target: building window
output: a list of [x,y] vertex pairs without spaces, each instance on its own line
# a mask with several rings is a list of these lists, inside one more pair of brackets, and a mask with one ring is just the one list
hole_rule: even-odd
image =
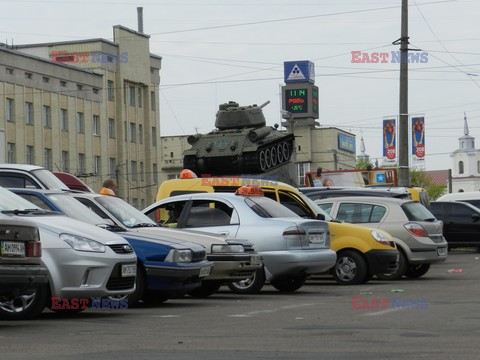
[[480,173],[480,161],[477,161],[477,173]]
[[152,127],[151,135],[152,139],[151,140],[152,146],[156,146],[157,145],[156,128],[157,127]]
[[109,158],[109,159],[110,177],[112,178],[116,177],[116,159],[114,158]]
[[135,123],[130,123],[130,142],[132,143],[136,143],[136,127]]
[[145,181],[144,170],[144,162],[140,162],[140,179],[142,182]]
[[12,68],[6,68],[6,74],[13,75],[14,75],[14,69]]
[[155,111],[156,106],[155,97],[155,93],[153,90],[151,93],[151,100],[150,98],[151,104],[151,111]]
[[77,84],[77,90],[79,91],[83,90],[83,85]]
[[127,123],[128,122],[124,121],[124,135],[125,133],[124,139],[126,143],[128,140],[128,134]]
[[93,134],[96,135],[100,135],[100,120],[98,115],[93,115]]
[[62,172],[69,172],[69,155],[68,151],[62,151],[61,158],[61,164]]
[[115,139],[115,120],[113,118],[109,118],[108,121],[108,126],[109,138],[111,139]]
[[51,80],[47,77],[43,77],[42,79],[43,83],[49,83],[49,80]]
[[78,172],[82,173],[86,173],[86,163],[85,154],[81,153],[79,153],[78,156]]
[[64,131],[68,131],[69,127],[68,120],[68,113],[67,109],[61,109],[61,130]]
[[92,90],[94,94],[98,94],[99,93],[99,89],[97,88],[93,88]]
[[464,172],[464,165],[463,161],[459,161],[458,166],[458,172],[459,174],[463,174]]
[[25,123],[28,125],[33,125],[34,120],[33,115],[34,117],[33,107],[33,103],[27,102],[25,104]]
[[43,124],[45,128],[51,128],[51,110],[50,106],[44,105],[43,108]]
[[143,127],[140,123],[139,125],[138,131],[139,139],[139,143],[142,144],[143,144]]
[[67,86],[67,82],[65,81],[60,81],[60,86],[62,87],[66,87]]
[[16,163],[15,144],[13,143],[7,143],[7,163],[11,163],[12,164]]
[[158,184],[158,175],[157,164],[153,163],[152,166],[152,176],[153,184]]
[[81,112],[77,112],[77,132],[82,133],[86,132],[85,131],[84,114]]
[[26,163],[29,164],[34,164],[34,147],[29,145],[27,145],[26,148]]
[[52,150],[48,148],[45,148],[44,151],[44,167],[49,170],[51,171],[53,170],[52,163]]
[[306,173],[310,171],[310,163],[298,163],[297,166],[297,171],[298,177],[297,182],[299,185],[300,186],[305,186],[305,177]]
[[138,198],[132,198],[132,204],[131,204],[133,207],[138,209]]
[[25,72],[25,78],[28,79],[32,79],[33,74],[31,73]]
[[131,85],[129,87],[129,92],[130,106],[135,106],[135,87]]
[[114,100],[114,82],[110,80],[108,80],[107,83],[107,88],[108,93],[107,94],[109,102]]
[[141,109],[142,105],[142,90],[143,90],[142,88],[138,88],[137,90],[138,94],[138,107],[140,107]]
[[137,162],[135,161],[131,161],[131,180],[133,181],[137,181]]
[[9,98],[7,98],[6,101],[6,120],[10,122],[14,122],[14,100]]
[[94,159],[94,173],[97,175],[101,175],[101,160],[100,156],[95,156]]
[[145,209],[146,205],[145,207],[145,200],[143,197],[141,200],[141,209]]

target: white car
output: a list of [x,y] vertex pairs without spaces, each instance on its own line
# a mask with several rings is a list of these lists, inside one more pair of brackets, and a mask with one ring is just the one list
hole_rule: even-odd
[[0,312],[9,318],[23,318],[27,312],[40,312],[47,306],[51,306],[50,297],[54,297],[68,300],[77,299],[88,299],[90,302],[92,297],[104,297],[131,294],[135,289],[136,263],[136,255],[128,242],[121,237],[104,229],[69,218],[58,213],[45,211],[15,194],[5,189],[0,187],[0,208],[1,216],[27,219],[38,227],[40,235],[42,252],[42,262],[48,270],[49,284],[30,294],[25,294],[6,302],[0,304]]
[[333,267],[336,261],[336,253],[330,249],[330,239],[328,223],[318,220],[311,220],[303,219],[284,206],[264,196],[245,196],[228,193],[199,193],[195,194],[174,196],[156,203],[142,211],[152,219],[165,218],[170,209],[181,207],[182,209],[176,228],[184,230],[198,230],[220,234],[233,238],[246,239],[254,245],[256,251],[263,257],[264,269],[256,272],[254,276],[244,281],[230,283],[229,286],[233,292],[254,293],[260,291],[267,279],[276,288],[281,291],[290,292],[299,289],[304,283],[308,275],[322,273]]

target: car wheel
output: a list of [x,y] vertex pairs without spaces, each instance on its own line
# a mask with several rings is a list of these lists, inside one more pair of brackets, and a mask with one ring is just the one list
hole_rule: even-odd
[[0,318],[10,320],[22,320],[31,319],[39,315],[43,311],[47,304],[47,300],[49,292],[47,286],[49,285],[43,285],[35,290],[35,291],[20,295],[10,300],[0,302]]
[[409,278],[419,278],[426,274],[429,270],[430,268],[430,264],[420,264],[416,265],[411,265],[407,270],[404,275]]
[[344,285],[349,285],[362,284],[368,281],[368,276],[369,274],[367,264],[363,257],[359,253],[348,250],[337,252],[337,260],[335,266],[333,270],[333,276],[337,283]]
[[143,269],[141,266],[137,265],[137,271],[136,276],[135,287],[136,287],[134,292],[128,295],[127,300],[128,298],[128,306],[131,307],[135,307],[143,296],[146,288],[146,277]]
[[299,277],[298,277],[279,278],[271,281],[271,285],[281,292],[288,293],[294,292],[299,289],[303,286],[306,280],[306,276],[301,276]]
[[263,269],[259,269],[250,277],[246,279],[238,281],[232,282],[234,281],[228,283],[228,286],[232,292],[240,294],[254,294],[260,292],[264,285],[266,280],[265,273]]
[[402,250],[398,249],[399,255],[399,265],[397,269],[394,273],[388,274],[377,274],[377,278],[381,279],[382,280],[396,280],[401,279],[406,272],[408,268],[408,261],[406,257],[406,256]]
[[188,293],[188,295],[189,295],[196,298],[204,298],[209,296],[213,294],[219,290],[223,283],[223,281],[202,281],[202,282],[201,286],[196,288]]

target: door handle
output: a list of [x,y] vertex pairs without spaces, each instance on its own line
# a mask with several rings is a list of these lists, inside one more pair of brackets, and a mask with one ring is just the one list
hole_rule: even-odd
[[218,233],[221,235],[222,235],[226,236],[229,235],[229,231],[223,231]]

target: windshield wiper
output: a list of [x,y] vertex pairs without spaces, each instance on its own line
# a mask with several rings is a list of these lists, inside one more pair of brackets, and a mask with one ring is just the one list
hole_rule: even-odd
[[138,223],[140,224],[136,224],[130,227],[131,228],[148,227],[159,227],[158,225],[150,223]]
[[106,230],[114,232],[125,232],[126,230],[126,229],[116,224],[101,223],[95,225]]
[[[7,214],[21,215],[26,214],[43,214],[47,213],[47,211],[41,209],[37,209],[33,208],[34,209],[20,209],[4,210],[0,213]],[[51,212],[49,211],[48,211],[49,214]]]

